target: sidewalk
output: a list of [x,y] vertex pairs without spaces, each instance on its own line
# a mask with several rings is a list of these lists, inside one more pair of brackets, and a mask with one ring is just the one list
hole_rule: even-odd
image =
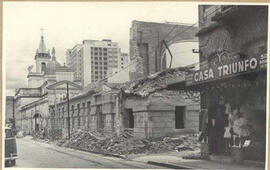
[[146,155],[148,156],[143,156],[132,159],[132,160],[137,161],[143,162],[154,165],[163,166],[168,168],[177,169],[214,169],[243,170],[261,170],[265,169],[261,167],[249,166],[232,164],[222,163],[212,161],[204,160],[183,159],[179,156],[171,155]]

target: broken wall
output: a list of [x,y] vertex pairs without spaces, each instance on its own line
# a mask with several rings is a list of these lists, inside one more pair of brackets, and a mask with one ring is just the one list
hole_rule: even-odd
[[[186,98],[183,94],[174,94],[173,92],[163,91],[161,92],[157,92],[144,99],[137,97],[130,98],[126,100],[125,107],[133,109],[134,123],[134,136],[139,138],[158,137],[177,134],[199,132],[199,117],[200,103],[196,101],[196,102],[191,99]],[[176,129],[175,122],[175,112],[176,106],[181,106],[185,107],[184,120],[184,128],[180,129]]]
[[199,29],[196,27],[184,24],[166,23],[157,23],[137,21],[133,21],[130,30],[130,61],[136,63],[131,66],[130,71],[130,80],[134,80],[145,77],[156,72],[163,71],[166,67],[166,58],[162,57],[165,50],[165,46],[161,43],[164,39],[168,45],[175,43],[186,41],[198,41],[195,35]]

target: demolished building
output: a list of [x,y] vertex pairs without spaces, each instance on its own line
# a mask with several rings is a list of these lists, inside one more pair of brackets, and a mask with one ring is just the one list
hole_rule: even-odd
[[[185,80],[185,72],[182,67],[163,71],[143,79],[125,83],[126,84],[101,83],[87,90],[87,93],[75,97],[70,99],[70,119],[71,129],[77,130],[75,129],[87,128],[92,131],[115,132],[120,135],[125,129],[127,129],[133,132],[135,137],[141,138],[158,137],[169,135],[185,133],[191,133],[198,132],[198,117],[200,106],[198,98],[188,96],[183,92],[169,91],[165,88],[170,84],[176,81]],[[67,102],[57,103],[55,117],[57,121],[56,122],[55,128],[60,128],[67,132],[67,106]],[[177,80],[173,77],[177,75],[181,75]]]

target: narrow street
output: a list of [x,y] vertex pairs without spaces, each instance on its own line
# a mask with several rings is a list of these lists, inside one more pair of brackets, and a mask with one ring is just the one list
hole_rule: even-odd
[[16,168],[123,168],[134,169],[143,168],[160,169],[165,167],[160,167],[146,164],[146,163],[131,161],[124,160],[119,158],[109,157],[104,156],[96,154],[83,152],[67,148],[64,148],[45,143],[38,142],[31,139],[32,137],[27,136],[26,138],[17,139],[17,143],[19,158],[16,163]]

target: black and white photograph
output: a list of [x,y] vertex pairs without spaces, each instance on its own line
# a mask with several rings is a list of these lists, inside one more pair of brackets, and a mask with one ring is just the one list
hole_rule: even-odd
[[3,1],[2,40],[2,169],[164,169],[213,169],[236,170],[263,170],[268,168],[268,133],[269,111],[267,107],[269,102],[267,77],[269,56],[268,12],[269,3],[245,3],[154,1],[128,1],[124,2],[64,1]]

